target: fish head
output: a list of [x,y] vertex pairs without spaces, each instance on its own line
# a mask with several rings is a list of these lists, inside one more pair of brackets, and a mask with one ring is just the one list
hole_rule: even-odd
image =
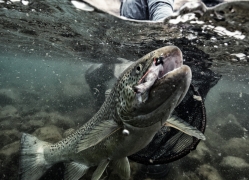
[[[180,49],[175,46],[167,46],[156,50],[146,55],[137,61],[124,71],[124,72],[120,77],[116,85],[118,96],[116,104],[118,117],[125,123],[137,127],[147,127],[159,122],[164,123],[168,118],[174,109],[182,100],[186,94],[191,82],[192,76],[191,69],[183,63],[182,53]],[[135,88],[141,81],[146,74],[156,64],[163,66],[157,75],[158,76],[151,86],[150,85],[143,94],[138,93]],[[146,99],[141,101],[144,97]]]

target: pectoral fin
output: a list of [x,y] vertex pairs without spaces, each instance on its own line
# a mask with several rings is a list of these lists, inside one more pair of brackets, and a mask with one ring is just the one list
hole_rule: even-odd
[[176,116],[172,116],[171,118],[167,119],[166,124],[165,122],[165,126],[169,126],[179,130],[191,136],[193,136],[199,139],[204,140],[206,139],[203,133],[198,130],[197,128],[192,126],[180,118]]
[[129,179],[130,177],[130,165],[127,157],[124,158],[116,160],[113,161],[112,165],[114,170],[121,178],[125,179]]
[[93,128],[88,134],[84,135],[80,141],[78,142],[77,147],[77,152],[83,151],[84,150],[97,144],[103,140],[104,139],[108,137],[115,132],[121,128],[114,120],[107,120],[100,123],[94,127]]
[[87,172],[88,168],[85,164],[80,163],[76,162],[72,162],[70,163],[65,163],[65,167],[64,180],[77,180],[79,179]]
[[92,176],[91,180],[99,180],[103,173],[110,161],[108,160],[105,160],[101,161],[97,168],[94,172]]

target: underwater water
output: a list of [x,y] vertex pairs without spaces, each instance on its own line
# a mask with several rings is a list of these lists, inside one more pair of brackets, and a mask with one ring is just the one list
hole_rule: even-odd
[[[24,57],[8,56],[1,55],[0,68],[1,73],[0,80],[1,84],[0,95],[1,100],[0,127],[1,148],[0,153],[2,167],[1,172],[2,179],[16,179],[18,168],[18,144],[22,132],[31,133],[48,140],[55,142],[66,136],[67,131],[71,129],[76,129],[90,118],[96,110],[92,104],[94,100],[91,94],[88,86],[84,78],[84,74],[89,66],[87,63],[62,61],[56,60],[44,60],[43,57]],[[236,178],[244,180],[248,178],[248,161],[249,154],[248,149],[249,145],[248,141],[249,117],[248,111],[249,93],[248,95],[249,84],[248,67],[231,65],[224,67],[212,67],[218,69],[222,76],[217,85],[210,90],[205,102],[208,120],[205,134],[207,138],[207,140],[199,144],[196,150],[185,157],[177,161],[170,164],[170,172],[164,179],[232,179]],[[134,162],[132,168],[135,178],[135,171],[141,167]],[[233,72],[230,68],[234,68]]]
[[[50,24],[50,14],[58,2],[50,3],[44,1],[44,7],[30,2],[30,9],[21,4],[13,4],[7,5],[1,1],[0,13],[5,18],[0,18],[1,32],[0,45],[0,179],[7,180],[18,179],[19,155],[19,145],[22,132],[33,134],[44,140],[51,142],[57,142],[88,121],[97,111],[96,98],[99,92],[98,87],[104,88],[97,84],[95,89],[91,89],[86,80],[85,76],[91,65],[97,65],[101,63],[116,64],[116,57],[135,60],[142,55],[164,45],[175,45],[184,44],[177,33],[169,35],[177,39],[168,42],[164,39],[158,42],[150,34],[148,39],[144,40],[144,34],[136,34],[135,30],[144,27],[138,23],[130,23],[111,17],[102,12],[89,12],[80,16],[85,16],[93,27],[86,23],[81,23],[80,27],[73,25],[66,26],[67,22],[64,18],[69,16],[69,23],[72,13],[80,13],[67,1],[62,1],[66,6],[61,5],[61,9],[55,11],[66,15],[59,20],[66,27]],[[205,100],[205,104],[207,115],[207,124],[205,134],[206,140],[200,142],[196,149],[181,159],[171,163],[166,168],[170,171],[165,175],[157,179],[178,180],[249,180],[249,70],[248,59],[249,37],[246,33],[249,29],[242,29],[246,39],[235,38],[228,36],[219,36],[214,32],[204,37],[196,37],[203,41],[202,46],[193,39],[188,46],[194,46],[204,51],[212,58],[212,65],[207,68],[223,76],[216,85],[209,91]],[[22,24],[27,22],[22,19],[29,18],[27,11],[36,10],[37,14],[39,8],[48,8],[51,12],[44,15],[49,18],[41,20],[42,24],[47,21],[47,25],[37,29],[33,29],[33,24],[41,23],[36,20],[22,26]],[[156,178],[140,176],[142,165],[131,161],[131,179],[138,180],[147,180]],[[52,169],[43,179],[55,179],[51,174],[63,174],[63,167]],[[98,35],[98,27],[105,29],[101,24],[94,25],[100,21],[106,21],[108,32]],[[24,14],[21,19],[19,13],[14,20],[11,12],[20,7]],[[160,29],[159,36],[162,32],[159,25],[149,25],[149,33],[157,33],[156,28]],[[183,29],[190,39],[197,35],[194,29],[189,30]],[[191,58],[195,51],[189,52],[184,51],[185,46],[182,46],[183,56]],[[127,32],[127,26],[131,32],[127,35],[132,39],[125,41],[126,37],[121,36],[123,31]],[[228,49],[217,47],[224,42],[233,47]],[[118,179],[115,175],[107,177],[107,171],[101,179]],[[81,40],[87,42],[76,49],[76,45]],[[231,54],[240,52],[244,53],[241,58]],[[77,29],[84,34],[71,33],[69,27],[73,31]],[[107,44],[109,36],[115,37],[111,44]],[[81,179],[91,179],[91,170],[88,175]],[[120,29],[116,36],[111,29]],[[137,48],[136,43],[143,40],[143,44]],[[126,48],[127,44],[132,42],[136,45]],[[236,52],[228,51],[232,49],[241,50]],[[222,59],[224,50],[227,58]],[[121,29],[122,22],[125,29]],[[63,36],[59,36],[61,32],[63,31]],[[51,16],[56,20],[57,16]],[[59,38],[54,39],[56,34]],[[49,7],[45,7],[46,2]],[[101,43],[106,43],[103,47]],[[187,35],[183,32],[182,36]],[[151,45],[153,41],[157,42]]]

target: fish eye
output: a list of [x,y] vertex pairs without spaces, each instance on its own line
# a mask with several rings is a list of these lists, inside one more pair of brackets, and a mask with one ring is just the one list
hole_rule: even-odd
[[140,64],[136,67],[136,72],[137,74],[141,71],[143,66]]

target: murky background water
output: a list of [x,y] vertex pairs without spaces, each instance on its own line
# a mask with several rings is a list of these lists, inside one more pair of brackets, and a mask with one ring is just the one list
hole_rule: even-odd
[[[15,22],[7,12],[19,7],[14,4],[7,10],[2,0],[0,12],[3,17],[0,22],[1,27],[0,76],[0,179],[17,179],[18,175],[19,140],[22,132],[31,133],[46,141],[55,142],[63,138],[90,119],[97,110],[95,104],[99,86],[97,84],[95,89],[90,89],[85,79],[85,74],[90,65],[109,60],[109,64],[117,63],[112,58],[120,57],[134,60],[141,56],[146,50],[151,51],[155,49],[141,45],[139,50],[133,47],[134,52],[126,54],[126,49],[122,50],[119,46],[114,43],[101,49],[99,44],[106,43],[109,36],[113,35],[111,30],[101,39],[96,39],[96,34],[90,35],[94,30],[84,31],[86,37],[90,39],[87,43],[92,45],[94,50],[82,45],[78,51],[70,42],[77,43],[74,38],[79,39],[83,37],[76,37],[72,34],[64,34],[65,41],[59,38],[48,41],[43,41],[35,36],[30,36],[30,32],[22,34],[20,29],[15,25],[16,21],[21,28],[22,20],[15,19]],[[212,57],[213,62],[211,70],[222,75],[217,85],[210,90],[205,101],[207,113],[206,141],[200,143],[195,151],[191,152],[188,156],[170,164],[170,173],[163,179],[192,180],[196,179],[221,180],[228,180],[232,179],[245,180],[249,179],[249,101],[249,80],[248,51],[249,47],[247,29],[241,31],[246,37],[242,40],[227,36],[219,36],[214,32],[205,36],[200,36],[196,39],[205,42],[201,45],[194,40],[190,42],[190,46],[195,46],[203,50]],[[94,24],[107,15],[101,13],[94,15],[90,14],[89,17],[97,17],[90,21]],[[126,24],[119,20],[113,19],[118,24],[125,24],[124,28],[131,26],[131,30],[142,27],[138,24]],[[132,163],[132,179],[139,179],[135,175],[139,168],[136,163]],[[183,29],[182,37],[188,32],[191,37],[198,36],[195,32],[199,31]],[[135,33],[128,34],[131,38],[127,42],[139,38]],[[49,25],[43,31],[49,34],[54,32]],[[12,27],[5,25],[4,18],[13,23]],[[243,58],[230,54],[244,52]],[[220,47],[221,42],[229,43],[230,49],[226,46]],[[112,53],[116,47],[121,53]],[[7,36],[9,32],[13,32],[14,36]],[[99,58],[98,53],[107,55]],[[81,30],[90,24],[80,26]],[[64,0],[65,8],[70,7]],[[123,39],[120,35],[115,42]],[[218,40],[211,39],[214,35]],[[157,46],[162,46],[159,41]],[[98,50],[97,54],[94,43]],[[70,14],[71,9],[66,13]],[[72,29],[77,28],[76,24]],[[48,47],[53,41],[54,44]],[[237,52],[232,52],[232,48]],[[245,20],[244,24],[249,23]],[[119,33],[123,34],[121,29]],[[152,38],[151,42],[156,40]]]

